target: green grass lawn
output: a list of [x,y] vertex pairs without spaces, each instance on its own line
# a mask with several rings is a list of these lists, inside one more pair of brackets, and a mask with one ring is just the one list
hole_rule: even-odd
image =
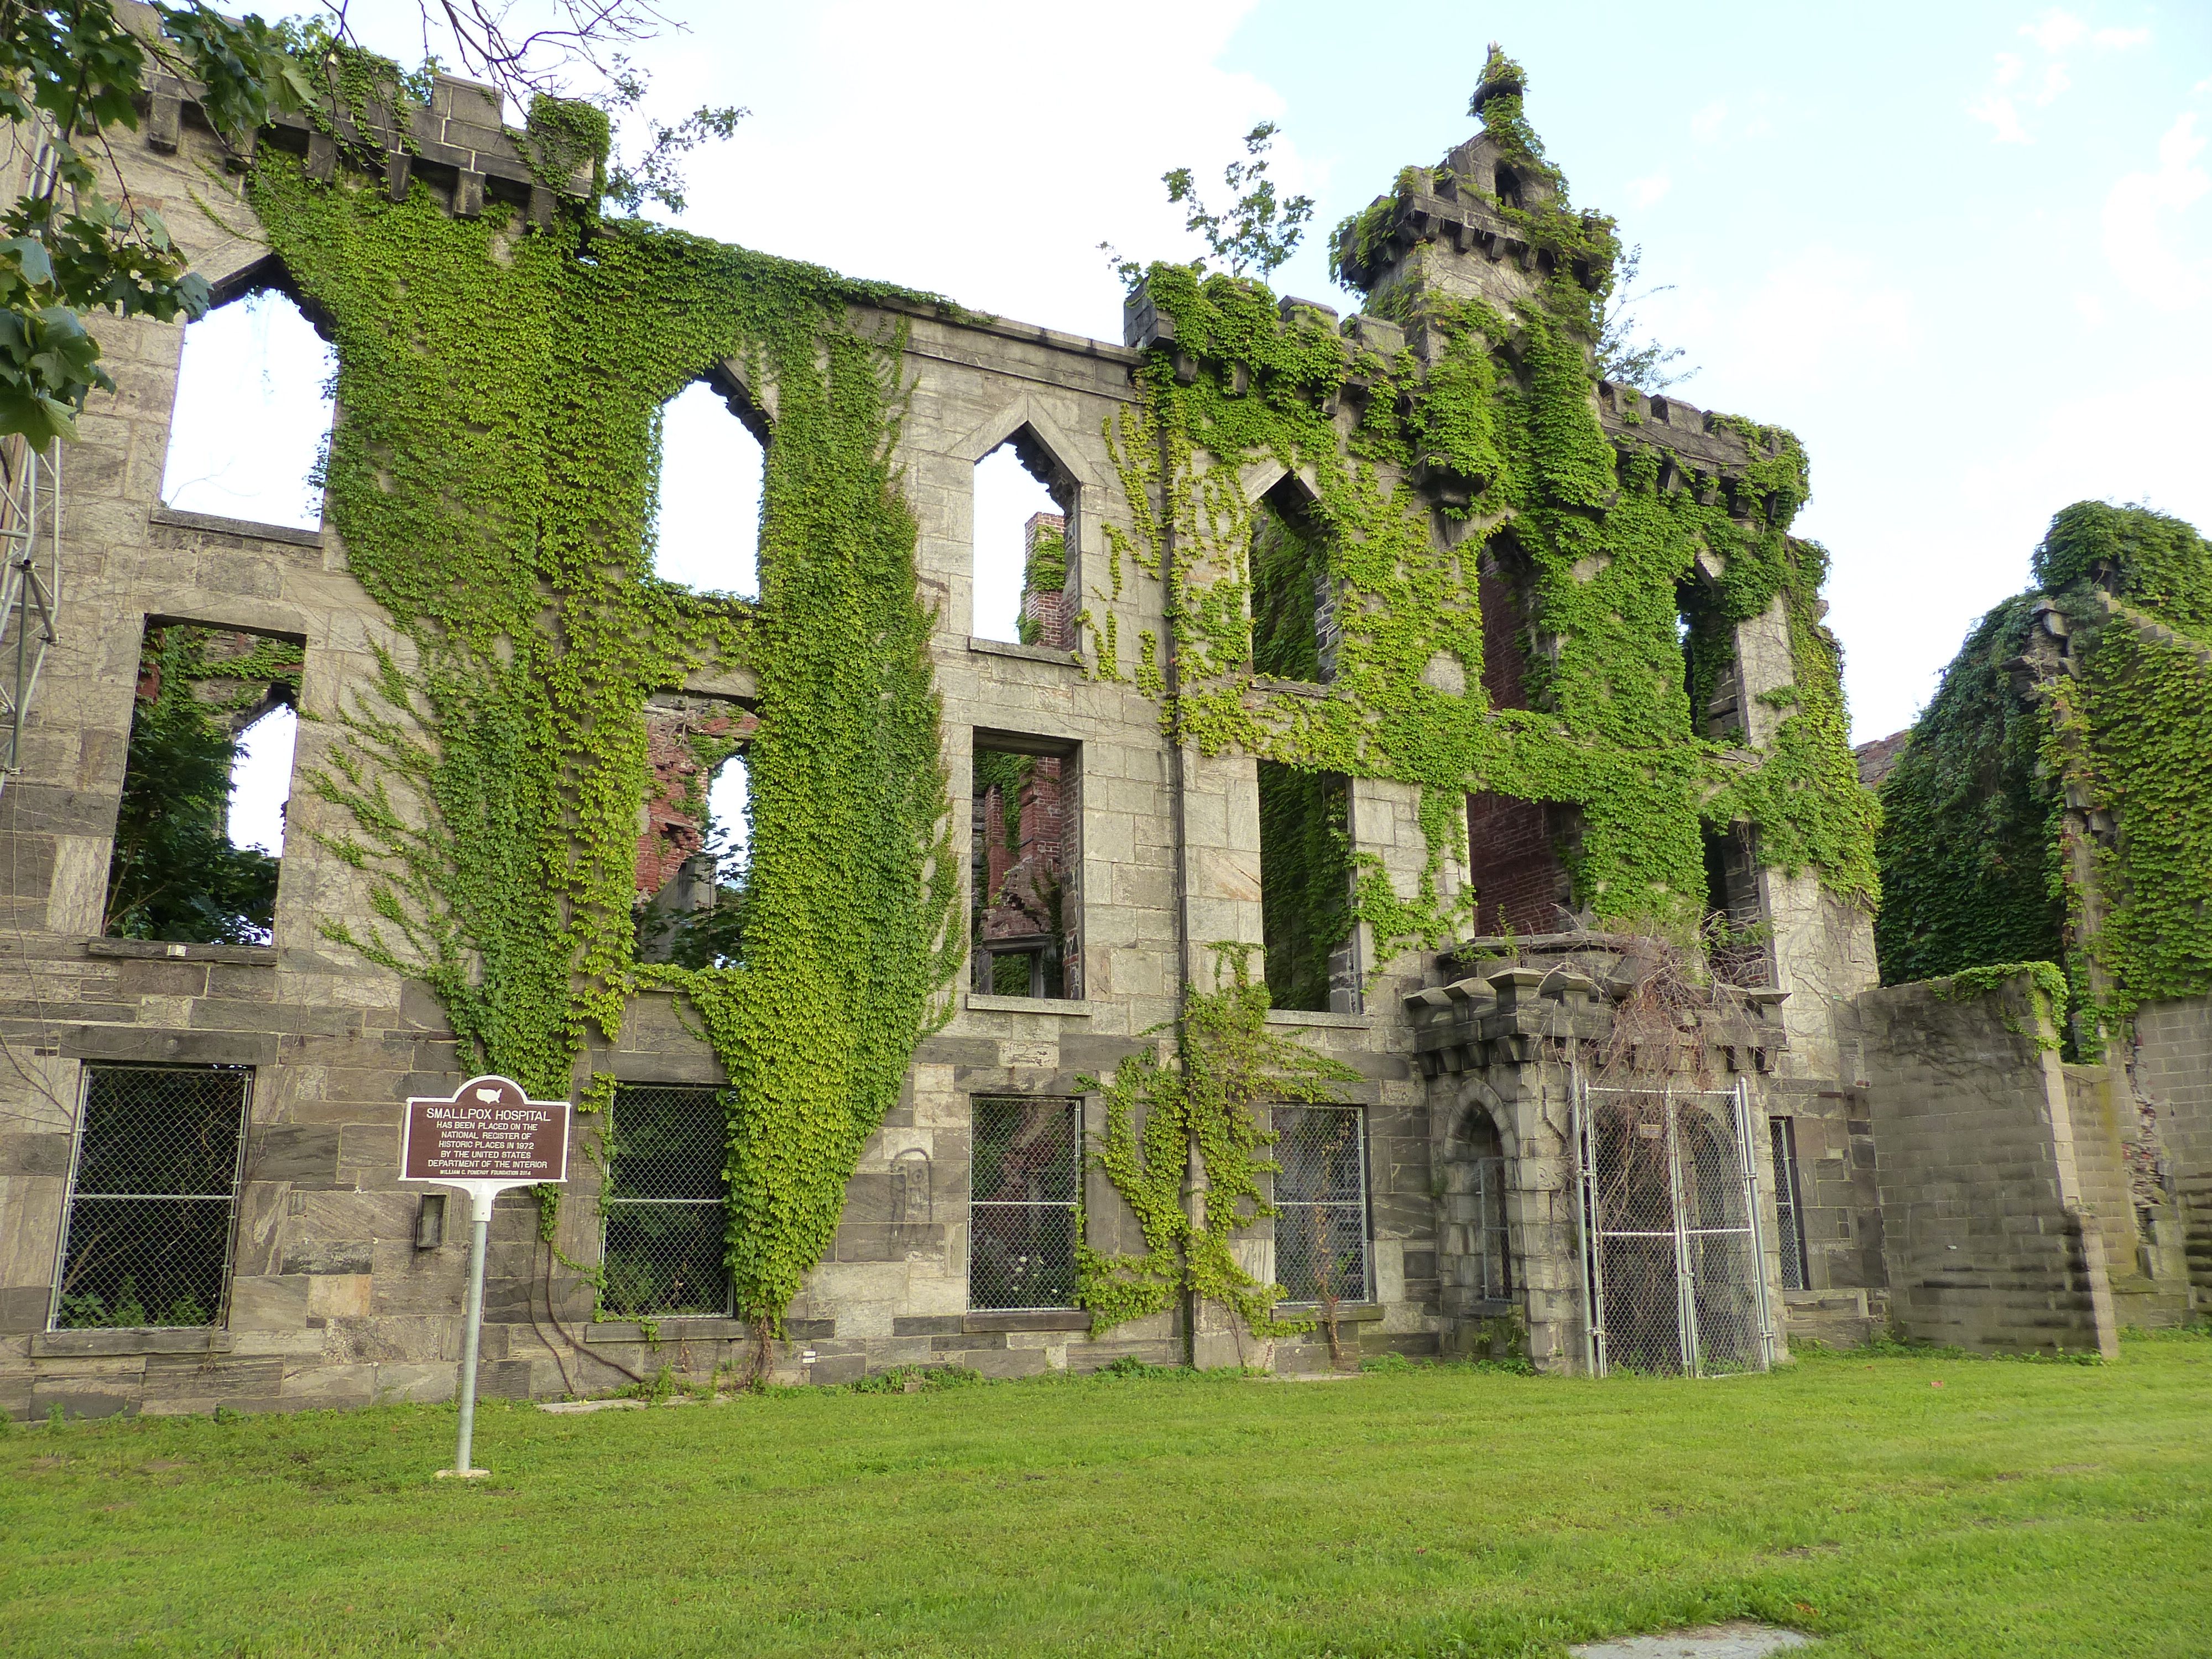
[[218,1421],[197,1418],[17,1428],[0,1443],[0,1650],[9,1653],[753,1655],[1559,1655],[1568,1641],[1750,1614],[1826,1635],[1820,1654],[1905,1656],[2212,1655],[2212,1339],[2130,1340],[2112,1366],[1816,1354],[1774,1376],[1715,1381],[1542,1379],[1441,1368],[1310,1385],[1186,1376],[1019,1382],[903,1395],[797,1393],[677,1408],[563,1417],[488,1402],[478,1420],[479,1482],[434,1480],[453,1453],[452,1410],[414,1407]]

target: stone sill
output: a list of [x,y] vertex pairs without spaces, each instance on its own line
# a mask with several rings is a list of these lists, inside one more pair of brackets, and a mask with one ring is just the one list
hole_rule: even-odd
[[[1385,1317],[1385,1310],[1380,1303],[1340,1303],[1335,1317],[1339,1324],[1376,1322]],[[1275,1305],[1272,1316],[1277,1318],[1312,1319],[1318,1324],[1322,1316],[1319,1304],[1282,1304]]]
[[[659,1332],[661,1344],[684,1340],[737,1339],[750,1336],[750,1328],[742,1321],[725,1316],[672,1316],[651,1322]],[[605,1321],[582,1328],[586,1342],[635,1343],[646,1340],[641,1321]]]
[[233,1347],[232,1332],[220,1328],[182,1328],[70,1329],[33,1333],[30,1340],[30,1352],[33,1358],[113,1356],[132,1354],[227,1352]]
[[97,957],[181,960],[241,965],[275,965],[279,954],[274,946],[202,944],[99,938],[84,940],[85,954]]
[[[753,1330],[746,1322],[725,1316],[669,1316],[652,1322],[659,1331],[659,1345],[663,1347],[683,1340],[750,1340]],[[641,1324],[636,1319],[586,1323],[580,1328],[585,1346],[645,1344],[646,1340]],[[793,1342],[830,1339],[835,1336],[835,1319],[792,1319],[786,1321],[785,1337]]]
[[310,531],[178,510],[158,506],[149,511],[149,524],[319,549],[324,545],[323,532],[319,529]]
[[1092,1010],[1081,1000],[1050,999],[1006,996],[969,993],[964,1006],[971,1012],[1006,1012],[1054,1015],[1071,1018],[1091,1018]]
[[1092,1322],[1090,1315],[1079,1310],[1000,1310],[969,1312],[963,1317],[962,1330],[963,1334],[1080,1331],[1089,1330]]
[[1271,1008],[1265,1014],[1267,1024],[1349,1029],[1364,1029],[1371,1026],[1372,1019],[1369,1014],[1315,1011],[1304,1011]]
[[1256,691],[1276,695],[1292,696],[1326,701],[1334,695],[1333,686],[1325,683],[1302,681],[1273,677],[1255,675],[1251,682],[1252,688]]
[[969,636],[966,647],[971,653],[1006,657],[1080,670],[1081,659],[1074,652],[1050,647],[1036,646]]

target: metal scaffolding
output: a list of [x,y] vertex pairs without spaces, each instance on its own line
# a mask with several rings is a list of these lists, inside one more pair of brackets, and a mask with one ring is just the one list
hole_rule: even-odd
[[43,453],[32,447],[20,434],[0,440],[0,556],[5,556],[4,576],[0,576],[0,789],[21,770],[23,726],[48,649],[56,643],[61,580],[61,443],[57,440]]

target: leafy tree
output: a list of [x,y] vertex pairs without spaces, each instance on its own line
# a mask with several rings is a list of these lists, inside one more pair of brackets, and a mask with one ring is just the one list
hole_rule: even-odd
[[275,107],[296,107],[309,88],[277,31],[258,18],[229,21],[200,3],[155,7],[160,30],[142,36],[122,23],[110,0],[67,0],[45,6],[0,0],[0,113],[35,155],[29,187],[0,222],[0,434],[21,433],[34,446],[75,434],[74,420],[92,389],[114,390],[81,319],[94,307],[167,319],[204,314],[210,300],[205,281],[187,271],[157,211],[101,194],[88,149],[104,145],[107,127],[137,128],[137,104],[150,68],[203,83],[203,104],[216,130],[234,138],[259,125]]
[[[1188,204],[1187,229],[1204,235],[1214,257],[1224,262],[1232,277],[1253,269],[1263,280],[1292,256],[1315,209],[1314,199],[1303,194],[1279,200],[1267,153],[1279,129],[1272,120],[1257,124],[1243,138],[1248,160],[1231,162],[1223,173],[1228,189],[1240,193],[1225,212],[1209,211],[1198,194],[1190,167],[1172,168],[1162,175],[1170,204]],[[1140,264],[1123,258],[1108,242],[1098,245],[1114,270],[1132,289],[1142,275]]]
[[1597,348],[1597,364],[1601,377],[1656,395],[1696,375],[1696,366],[1674,374],[1666,370],[1686,355],[1680,347],[1663,347],[1656,339],[1634,343],[1638,321],[1632,307],[1644,300],[1672,290],[1674,284],[1664,284],[1632,294],[1626,291],[1634,285],[1640,270],[1641,245],[1626,249],[1617,264],[1611,300],[1607,309]]
[[219,715],[195,696],[189,678],[169,672],[161,676],[157,695],[141,698],[135,711],[110,871],[105,933],[111,937],[205,943],[265,943],[273,916],[279,860],[256,849],[233,845],[227,827],[232,773],[239,749]]

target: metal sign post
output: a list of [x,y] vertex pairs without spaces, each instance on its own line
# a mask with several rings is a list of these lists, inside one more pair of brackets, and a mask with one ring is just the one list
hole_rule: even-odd
[[472,1466],[474,1413],[489,1219],[497,1193],[514,1188],[565,1182],[570,1126],[570,1103],[530,1100],[520,1085],[503,1077],[472,1078],[450,1097],[410,1097],[403,1124],[400,1178],[459,1189],[470,1196],[472,1219],[470,1274],[464,1310],[465,1328],[459,1389],[459,1422],[454,1468],[437,1472],[441,1477],[479,1478],[489,1472]]

